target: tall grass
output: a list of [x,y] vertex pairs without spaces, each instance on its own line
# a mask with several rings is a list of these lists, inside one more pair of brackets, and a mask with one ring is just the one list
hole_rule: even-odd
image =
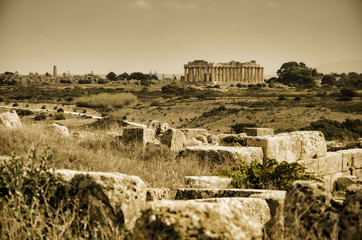
[[77,106],[80,107],[101,108],[111,108],[109,107],[117,108],[121,108],[130,104],[137,101],[137,97],[134,95],[130,93],[118,93],[114,94],[106,93],[101,93],[101,94],[86,96],[77,99]]

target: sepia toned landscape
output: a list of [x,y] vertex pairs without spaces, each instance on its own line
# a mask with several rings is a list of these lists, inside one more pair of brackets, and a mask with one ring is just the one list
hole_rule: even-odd
[[297,239],[361,239],[362,171],[362,33],[361,2],[353,0],[293,3],[286,1],[175,1],[136,0],[100,2],[96,1],[12,1],[2,0],[0,7],[0,70],[0,239]]

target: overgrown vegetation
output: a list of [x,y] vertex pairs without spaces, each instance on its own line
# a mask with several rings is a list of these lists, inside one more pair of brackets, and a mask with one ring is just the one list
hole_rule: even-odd
[[77,106],[80,107],[101,108],[121,108],[137,101],[137,97],[130,93],[120,93],[114,94],[102,93],[102,94],[87,96],[82,97],[78,99],[77,100]]
[[292,182],[298,180],[308,180],[321,181],[310,173],[305,173],[305,167],[296,162],[292,163],[283,162],[279,163],[273,159],[264,159],[263,163],[259,163],[255,161],[249,164],[240,161],[239,165],[228,170],[224,170],[220,172],[219,176],[229,177],[233,178],[231,183],[234,188],[264,189],[285,190],[287,185]]
[[355,140],[362,137],[362,120],[358,119],[355,120],[347,119],[345,121],[341,122],[326,119],[322,119],[312,123],[306,127],[300,130],[314,130],[323,132],[326,140],[338,140],[342,141],[349,140]]

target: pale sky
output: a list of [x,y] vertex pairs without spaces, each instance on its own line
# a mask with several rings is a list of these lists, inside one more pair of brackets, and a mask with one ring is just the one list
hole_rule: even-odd
[[302,61],[312,68],[322,64],[340,62],[362,61],[362,0],[356,0],[0,0],[0,73],[7,71],[18,71],[22,74],[52,72],[53,65],[57,65],[58,72],[87,73],[92,72],[102,74],[112,71],[118,73],[139,71],[147,73],[151,70],[160,73],[183,73],[183,64],[198,59],[214,62],[228,62],[234,60],[242,62],[253,60],[265,68],[266,75],[275,73],[285,61]]

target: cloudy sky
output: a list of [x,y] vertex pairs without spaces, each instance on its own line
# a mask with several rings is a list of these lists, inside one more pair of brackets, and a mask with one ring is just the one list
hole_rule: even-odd
[[308,66],[315,67],[325,64],[348,63],[362,62],[362,0],[169,0],[0,0],[0,72],[11,71],[19,71],[22,75],[29,72],[50,73],[53,65],[58,65],[58,72],[85,73],[107,73],[112,70],[117,73],[139,71],[147,73],[151,70],[160,73],[183,73],[183,64],[196,59],[201,59],[213,62],[227,62],[234,60],[244,62],[253,60],[265,67],[265,74],[275,73],[282,63],[293,60],[305,62]]

